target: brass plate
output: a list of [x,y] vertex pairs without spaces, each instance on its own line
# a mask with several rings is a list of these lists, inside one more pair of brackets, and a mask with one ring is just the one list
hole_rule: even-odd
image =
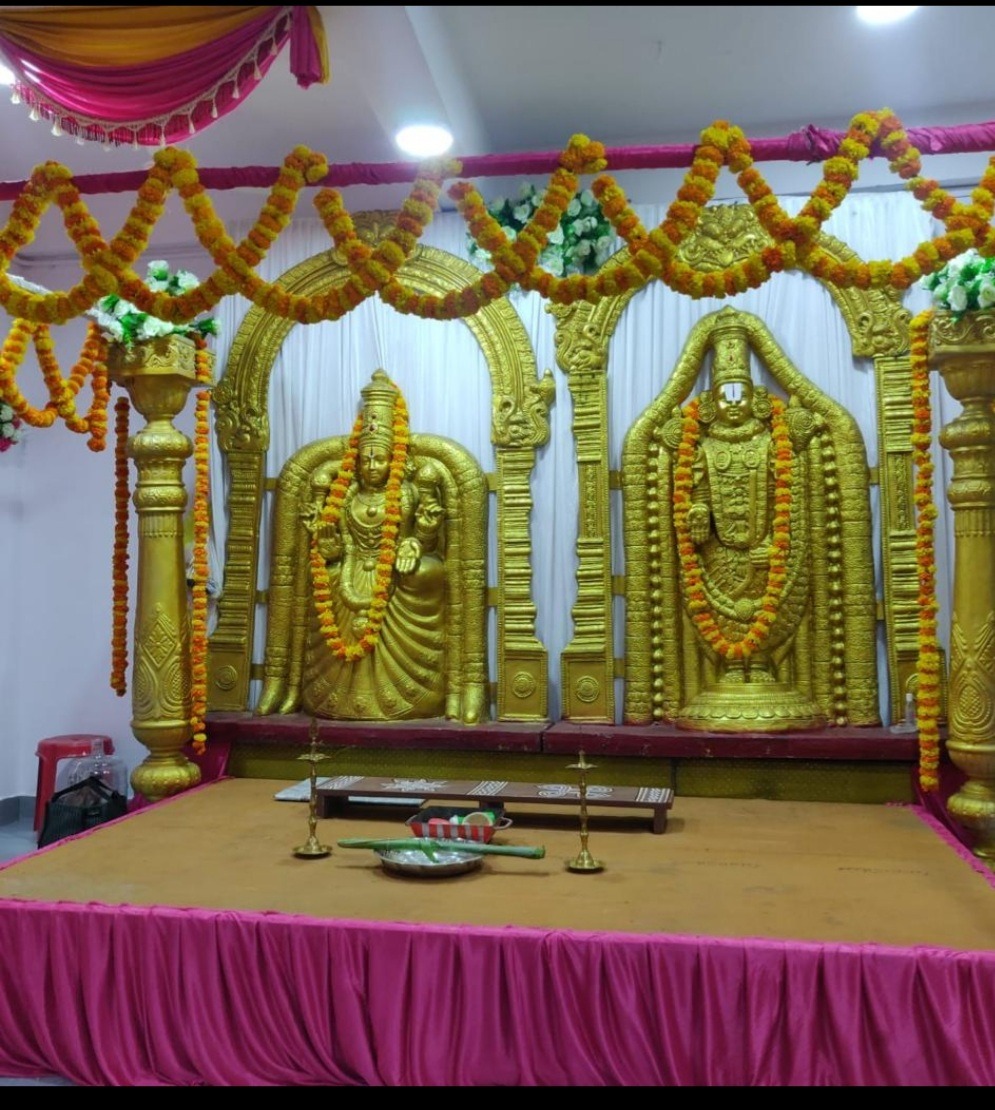
[[404,876],[423,878],[441,878],[463,874],[479,868],[484,860],[481,854],[447,849],[440,850],[438,859],[434,861],[419,848],[411,849],[376,849],[375,853],[380,860],[385,871]]

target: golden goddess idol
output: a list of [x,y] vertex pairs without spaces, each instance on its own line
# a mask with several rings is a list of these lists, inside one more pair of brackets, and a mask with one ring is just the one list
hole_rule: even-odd
[[309,446],[289,460],[279,481],[274,526],[274,556],[264,684],[257,714],[301,712],[324,718],[375,721],[452,718],[473,724],[489,716],[485,660],[485,602],[486,483],[478,464],[459,446],[440,437],[410,436],[404,396],[381,369],[363,390],[361,412],[346,444],[340,437]]

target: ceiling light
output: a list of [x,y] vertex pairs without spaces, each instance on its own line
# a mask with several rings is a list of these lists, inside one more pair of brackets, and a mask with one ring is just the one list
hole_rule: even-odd
[[422,158],[434,157],[446,153],[453,143],[453,136],[446,128],[435,125],[413,125],[400,129],[395,136],[396,145],[405,153],[413,157]]
[[917,10],[919,6],[856,6],[857,17],[864,22],[873,25],[883,25],[897,22],[906,18]]

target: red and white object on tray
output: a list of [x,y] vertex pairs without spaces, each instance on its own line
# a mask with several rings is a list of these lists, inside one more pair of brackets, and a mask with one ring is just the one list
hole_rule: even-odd
[[512,823],[500,807],[489,809],[463,809],[452,807],[437,806],[423,808],[406,822],[415,836],[454,840],[466,840],[487,843],[491,841],[496,831],[508,828]]

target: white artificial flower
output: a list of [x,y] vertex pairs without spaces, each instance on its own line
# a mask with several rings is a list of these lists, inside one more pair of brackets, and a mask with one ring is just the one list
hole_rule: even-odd
[[16,430],[12,422],[0,423],[0,436],[5,439],[13,440]]
[[952,259],[946,265],[947,274],[950,280],[956,282],[962,270],[969,262],[976,261],[977,257],[977,252],[971,249]]
[[174,282],[177,288],[181,293],[197,287],[199,284],[197,277],[189,271],[181,270],[175,275]]
[[980,281],[978,289],[978,304],[980,309],[986,309],[995,305],[995,280],[990,273],[985,273]]
[[952,287],[951,283],[943,276],[938,280],[933,289],[933,303],[942,307],[948,307],[948,299],[950,291]]
[[17,443],[21,441],[23,437],[23,428],[19,427],[13,427],[13,431],[8,438],[14,443]]
[[139,311],[135,305],[120,298],[113,306],[112,313],[114,317],[120,318],[130,313],[137,313]]
[[533,185],[529,182],[523,182],[519,188],[519,199],[526,199],[531,198],[535,190]]
[[173,325],[165,321],[153,316],[147,316],[140,322],[137,332],[138,339],[148,339],[172,334],[173,330]]
[[499,218],[503,209],[507,203],[507,199],[502,196],[494,199],[488,207],[488,212],[495,218]]
[[564,239],[564,231],[562,225],[558,224],[548,236],[547,239],[548,244],[555,245],[562,244]]
[[516,220],[523,224],[527,223],[531,217],[532,212],[531,205],[527,203],[518,206],[513,209],[513,215]]
[[572,218],[578,215],[581,209],[580,201],[575,196],[569,203],[566,210],[566,216]]
[[103,312],[97,312],[95,316],[98,324],[105,337],[112,341],[121,341],[124,337],[124,329],[122,324],[115,318]]
[[8,423],[12,421],[14,413],[11,406],[4,402],[0,402],[0,423]]
[[169,267],[167,262],[163,260],[155,260],[148,263],[146,284],[154,291],[163,291],[167,288],[169,280]]
[[587,240],[580,240],[575,247],[575,254],[577,258],[582,259],[587,257],[592,251],[592,244]]
[[562,277],[564,268],[562,255],[559,251],[551,250],[546,250],[540,256],[539,263],[546,269],[556,277]]
[[580,202],[585,207],[597,207],[597,203],[594,195],[590,188],[585,188],[580,195]]
[[968,306],[968,297],[966,289],[962,285],[954,284],[949,292],[949,302],[951,310],[955,312],[961,312],[966,310]]

